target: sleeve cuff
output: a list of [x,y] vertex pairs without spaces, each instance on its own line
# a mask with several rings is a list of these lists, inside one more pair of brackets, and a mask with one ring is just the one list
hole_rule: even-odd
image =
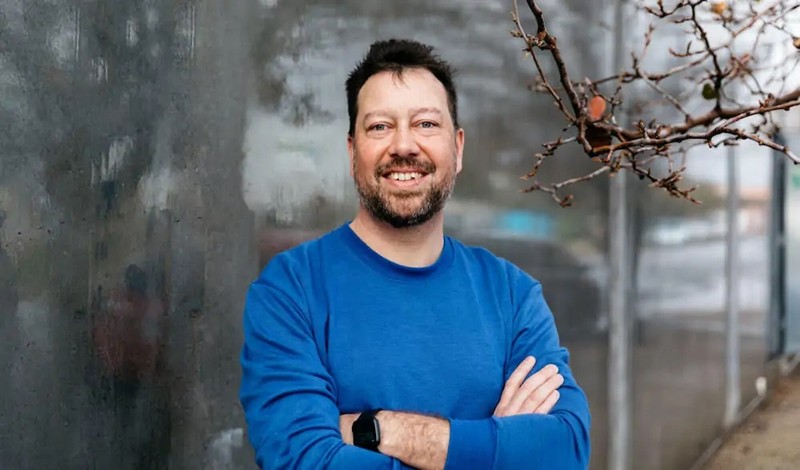
[[470,468],[475,469],[489,469],[493,467],[496,447],[496,431],[493,419],[473,420],[466,420],[450,419],[450,438],[445,466],[445,470]]

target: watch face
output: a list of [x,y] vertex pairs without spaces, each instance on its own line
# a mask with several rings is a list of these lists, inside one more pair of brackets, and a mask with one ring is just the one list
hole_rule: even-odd
[[354,444],[359,447],[366,448],[375,451],[380,443],[380,433],[378,421],[374,416],[363,416],[358,418],[353,425],[353,434]]

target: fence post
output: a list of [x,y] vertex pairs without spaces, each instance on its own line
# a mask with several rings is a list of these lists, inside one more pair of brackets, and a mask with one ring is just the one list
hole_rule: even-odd
[[725,377],[726,395],[724,421],[725,429],[736,423],[741,401],[740,368],[740,332],[738,291],[739,267],[739,237],[738,216],[739,206],[738,179],[738,169],[735,146],[729,146],[727,162],[728,182],[726,219],[727,223],[725,272],[726,292],[725,315],[725,326],[726,343],[725,354],[726,372]]
[[[630,240],[627,193],[627,173],[620,172],[610,180],[609,247],[610,272],[609,299],[609,361],[608,380],[609,402],[609,445],[608,466],[609,470],[626,470],[631,468],[632,389],[631,385],[632,373],[630,348],[631,344],[631,323],[629,317],[628,297],[630,282],[630,265],[629,260],[631,245]],[[626,0],[613,0],[612,39],[612,55],[611,74],[619,73],[626,59],[626,54],[623,34],[626,29],[622,27],[626,10]],[[624,120],[625,116],[617,116],[618,120]]]

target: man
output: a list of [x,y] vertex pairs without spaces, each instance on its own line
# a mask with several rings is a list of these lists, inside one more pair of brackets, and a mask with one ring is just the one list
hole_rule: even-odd
[[462,166],[465,132],[458,126],[456,94],[449,66],[426,46],[406,39],[375,42],[364,59],[349,76],[346,84],[350,122],[347,145],[360,204],[355,220],[317,239],[275,256],[249,290],[244,316],[243,378],[240,395],[259,466],[266,468],[382,469],[411,467],[425,469],[586,468],[589,458],[589,411],[587,401],[568,368],[568,354],[561,346],[539,283],[510,263],[482,249],[465,246],[443,234],[443,208]]

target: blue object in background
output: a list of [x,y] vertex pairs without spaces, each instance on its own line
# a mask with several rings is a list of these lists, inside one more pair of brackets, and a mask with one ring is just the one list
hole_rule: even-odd
[[554,222],[552,216],[546,214],[520,210],[508,210],[499,214],[495,223],[496,230],[506,235],[517,236],[529,238],[551,239],[554,229]]

